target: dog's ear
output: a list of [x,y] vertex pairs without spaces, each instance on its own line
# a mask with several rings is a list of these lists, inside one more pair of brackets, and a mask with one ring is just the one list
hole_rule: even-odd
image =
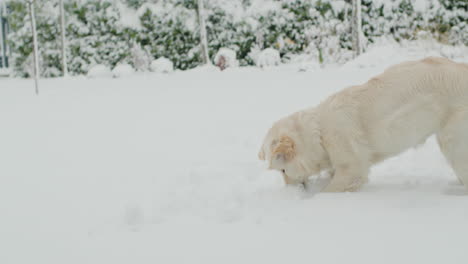
[[288,161],[292,160],[295,156],[296,154],[295,144],[293,140],[290,137],[286,136],[281,136],[279,141],[275,148],[274,147],[272,158],[276,161],[282,160],[283,161]]

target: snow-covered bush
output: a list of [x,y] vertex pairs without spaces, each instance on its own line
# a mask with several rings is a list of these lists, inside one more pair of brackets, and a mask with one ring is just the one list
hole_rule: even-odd
[[112,77],[112,73],[109,67],[105,65],[101,64],[98,64],[91,67],[88,72],[87,75],[89,78],[105,78]]
[[130,64],[133,65],[134,69],[138,71],[145,71],[149,70],[151,61],[152,61],[152,57],[138,44],[134,43],[131,49],[130,48],[128,59]]
[[389,35],[399,41],[406,39],[414,39],[420,30],[429,31],[437,39],[443,43],[456,44],[468,44],[468,29],[467,25],[468,17],[468,5],[466,1],[462,0],[403,0],[381,1],[363,0],[363,29],[365,36],[372,42],[374,38]]
[[[68,41],[67,55],[70,74],[86,74],[90,65],[103,64],[111,68],[120,63],[129,63],[137,70],[147,70],[152,59],[164,57],[173,62],[174,68],[183,70],[198,67],[201,63],[196,0],[66,0],[65,7],[67,25],[66,34]],[[351,58],[351,30],[350,26],[351,6],[347,0],[205,0],[205,8],[209,56],[213,60],[221,48],[228,47],[234,51],[241,66],[253,65],[260,51],[270,47],[277,50],[284,63],[299,54],[306,54],[323,64],[342,63]],[[362,0],[362,24],[365,41],[370,44],[383,37],[390,37],[399,42],[409,39],[416,39],[420,31],[430,32],[432,37],[442,43],[462,45],[468,45],[468,3],[464,0]],[[59,30],[57,0],[41,0],[36,2],[41,75],[46,77],[61,76]],[[12,32],[9,37],[13,70],[16,76],[28,77],[29,58],[32,51],[30,25],[25,0],[7,0],[10,12],[8,19]],[[130,11],[130,17],[139,18],[135,26],[123,22]]]
[[[40,75],[46,77],[54,77],[61,75],[60,56],[60,44],[56,38],[59,33],[59,27],[57,23],[57,14],[53,12],[53,2],[50,0],[45,0],[37,3],[36,8],[36,12],[37,34],[40,45],[39,53]],[[10,46],[12,53],[12,63],[14,75],[21,77],[30,77],[32,73],[32,39],[30,21],[26,4],[22,1],[10,1],[8,4],[11,11],[9,18],[9,22],[11,27],[11,33],[8,37]]]
[[236,53],[234,50],[227,48],[221,48],[216,54],[214,60],[214,64],[222,70],[223,70],[230,67],[236,67],[240,64],[239,63],[236,57]]
[[260,52],[255,60],[255,64],[259,67],[265,67],[276,66],[280,64],[281,60],[279,51],[272,48],[267,48]]
[[147,0],[124,0],[124,2],[127,6],[132,8],[137,9],[143,5],[145,3],[149,1]]
[[130,51],[130,38],[135,35],[132,30],[123,26],[120,22],[120,15],[119,10],[113,0],[89,0],[85,1],[78,0],[64,1],[68,4],[65,7],[71,15],[68,19],[68,24],[67,31],[69,46],[69,69],[73,74],[86,72],[90,65],[97,64],[104,64],[111,68],[128,56]]
[[172,62],[169,59],[162,57],[152,61],[151,66],[151,71],[158,73],[169,73],[173,72],[174,67]]
[[132,75],[135,71],[131,65],[125,63],[123,64],[118,64],[112,71],[112,75],[115,79],[116,78],[124,77]]
[[138,40],[142,46],[150,52],[152,57],[156,58],[160,57],[164,57],[174,62],[174,66],[179,69],[187,69],[195,67],[201,63],[199,45],[199,40],[198,33],[195,26],[196,22],[194,9],[189,9],[181,5],[175,5],[169,2],[162,2],[159,6],[152,8],[149,6],[144,6],[138,11],[142,13],[140,20],[143,29],[138,33]]
[[[120,23],[120,13],[113,0],[70,0],[64,1],[67,24],[66,33],[68,42],[67,53],[69,71],[73,74],[86,74],[91,64],[104,64],[112,67],[129,55],[129,40],[136,37],[131,29],[123,27]],[[36,9],[37,30],[39,45],[39,58],[41,62],[41,75],[45,77],[52,77],[61,75],[60,50],[60,30],[58,20],[58,1],[52,0],[35,1]],[[11,0],[7,3],[11,10],[9,20],[12,32],[9,36],[15,75],[25,77],[29,75],[25,70],[24,64],[32,51],[30,24],[25,1],[17,0]]]

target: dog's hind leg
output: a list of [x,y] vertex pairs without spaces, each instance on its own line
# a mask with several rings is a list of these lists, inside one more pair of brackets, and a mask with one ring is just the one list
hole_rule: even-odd
[[437,139],[442,152],[453,169],[458,178],[465,186],[468,190],[468,109],[464,109],[455,112],[450,118],[438,134]]

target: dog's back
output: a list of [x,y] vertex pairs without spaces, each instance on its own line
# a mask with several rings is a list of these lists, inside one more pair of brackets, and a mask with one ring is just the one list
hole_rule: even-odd
[[[380,159],[395,155],[409,148],[422,143],[431,135],[438,132],[443,126],[445,121],[455,112],[463,108],[468,109],[468,65],[453,62],[447,59],[430,57],[422,60],[406,62],[391,67],[381,74],[371,79],[367,83],[347,88],[331,97],[323,103],[322,108],[333,115],[349,116],[355,124],[356,119],[360,122],[356,125],[360,132],[351,131],[352,134],[361,135],[366,138],[361,140],[370,146]],[[331,120],[338,120],[334,116]],[[344,127],[351,129],[349,125]]]

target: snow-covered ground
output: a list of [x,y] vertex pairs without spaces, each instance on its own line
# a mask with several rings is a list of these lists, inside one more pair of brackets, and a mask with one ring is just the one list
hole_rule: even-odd
[[137,74],[119,79],[97,78],[48,79],[40,82],[40,96],[35,96],[31,80],[0,79],[0,264],[61,263],[237,263],[467,263],[468,215],[468,197],[441,155],[433,138],[424,145],[373,168],[369,184],[357,193],[315,194],[284,186],[278,174],[267,170],[257,159],[258,148],[265,133],[273,121],[294,111],[317,104],[330,94],[349,85],[361,83],[399,60],[421,56],[426,52],[400,51],[381,48],[343,66],[303,72],[295,64],[266,69],[250,68],[228,69],[222,72],[208,68],[168,74]]

